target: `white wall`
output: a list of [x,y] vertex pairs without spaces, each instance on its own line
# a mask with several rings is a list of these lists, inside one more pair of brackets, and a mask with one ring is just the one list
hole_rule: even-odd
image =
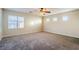
[[[20,13],[6,10],[4,10],[3,13],[3,36],[5,37],[6,36],[10,36],[15,35],[24,34],[36,32],[40,32],[41,30],[41,25],[40,20],[41,22],[41,17],[28,14]],[[25,28],[21,29],[16,30],[18,29],[13,30],[9,30],[8,27],[8,15],[13,15],[20,16],[24,17],[24,21],[25,25],[24,23],[24,27]],[[32,22],[36,22],[34,21],[39,21],[39,23],[37,24],[31,24]]]
[[2,37],[2,9],[0,7],[0,41]]
[[[79,38],[79,11],[78,10],[76,11],[69,12],[58,14],[53,15],[46,17],[45,16],[44,22],[45,20],[44,25],[44,31],[48,32],[53,33],[64,35],[68,36],[75,37]],[[68,16],[69,17],[68,21],[63,21],[62,18],[64,16]],[[51,19],[55,17],[59,18],[58,19],[58,21],[54,21]],[[49,18],[51,20],[47,22],[46,19]]]
[[[39,32],[41,31],[41,25],[43,24],[39,23],[34,25],[31,25],[31,22],[40,21],[41,19],[41,17],[28,14],[21,13],[10,11],[4,10],[3,13],[3,35],[4,37],[7,36],[17,35],[22,34],[26,34],[30,33]],[[48,32],[53,33],[64,35],[71,36],[71,37],[75,37],[79,38],[79,11],[72,11],[74,12],[69,12],[58,14],[53,15],[45,17],[44,22],[44,31]],[[22,29],[20,29],[16,30],[18,29],[14,30],[9,30],[8,27],[8,15],[14,15],[19,16],[23,16],[25,20],[25,25],[24,23],[25,27]],[[67,22],[66,20],[66,22],[62,20],[63,15],[64,16],[68,16],[69,18]],[[55,23],[52,19],[53,17],[57,17],[58,19],[57,23],[56,21]],[[51,20],[47,22],[46,19],[48,18]]]

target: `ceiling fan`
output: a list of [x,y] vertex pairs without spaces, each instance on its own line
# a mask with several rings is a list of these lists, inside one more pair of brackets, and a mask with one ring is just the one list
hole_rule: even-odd
[[40,12],[44,15],[47,13],[51,13],[51,11],[50,11],[46,8],[40,8]]

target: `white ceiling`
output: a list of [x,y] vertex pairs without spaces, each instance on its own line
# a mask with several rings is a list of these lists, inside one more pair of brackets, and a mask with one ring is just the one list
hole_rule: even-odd
[[[40,8],[3,8],[6,10],[16,11],[16,12],[29,13],[35,15],[41,16],[40,12]],[[66,12],[74,10],[77,10],[74,8],[49,8],[47,9],[51,11],[51,13],[47,13],[44,15],[42,16],[46,16],[56,14]]]

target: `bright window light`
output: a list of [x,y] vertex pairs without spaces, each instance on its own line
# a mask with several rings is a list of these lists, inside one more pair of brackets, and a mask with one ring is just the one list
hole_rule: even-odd
[[13,16],[9,15],[8,18],[8,29],[15,29],[20,28],[24,28],[24,17],[17,16]]
[[8,29],[16,29],[17,27],[17,16],[8,16]]
[[24,28],[24,17],[19,17],[18,15],[18,28]]
[[63,16],[63,21],[68,21],[68,16]]
[[53,17],[53,21],[57,22],[55,21],[59,20],[55,17],[54,19]]

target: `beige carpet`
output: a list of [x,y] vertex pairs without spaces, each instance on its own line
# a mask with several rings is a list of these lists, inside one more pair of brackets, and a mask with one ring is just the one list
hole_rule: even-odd
[[28,34],[20,35],[9,37],[3,38],[1,42],[0,40],[0,49],[3,50],[71,50],[75,49],[75,50],[79,49],[79,39],[78,38],[74,38],[60,35],[48,33],[46,32],[38,32],[40,33],[36,33]]

